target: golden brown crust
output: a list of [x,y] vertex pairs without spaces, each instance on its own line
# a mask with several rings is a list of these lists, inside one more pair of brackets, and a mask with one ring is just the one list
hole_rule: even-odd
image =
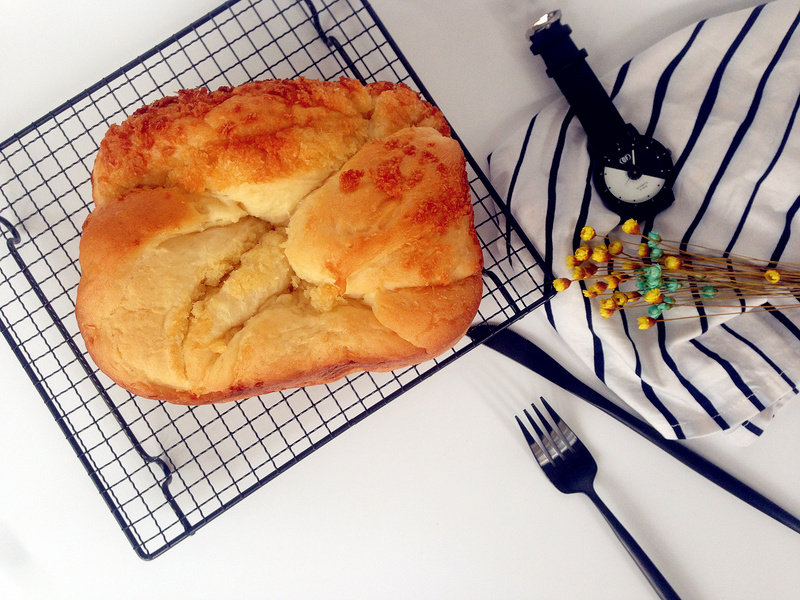
[[323,383],[360,370],[388,370],[428,360],[452,346],[466,331],[480,302],[482,257],[475,232],[463,156],[440,112],[404,85],[381,83],[364,86],[350,79],[332,83],[303,80],[258,82],[211,92],[190,90],[143,107],[122,125],[112,127],[101,145],[93,173],[94,212],[86,219],[80,250],[82,274],[75,313],[89,353],[108,376],[136,394],[178,403],[194,404],[231,400],[284,388]]
[[210,92],[204,89],[185,90],[141,108],[121,125],[112,125],[102,141],[92,176],[94,203],[99,206],[138,186],[180,187],[191,192],[224,191],[238,182],[261,183],[323,168],[328,174],[370,138],[379,138],[411,125],[433,126],[444,135],[449,134],[449,127],[439,111],[423,101],[405,85],[381,83],[364,86],[354,80],[343,79],[335,83],[298,79],[260,81]]
[[331,283],[350,294],[363,296],[384,288],[442,285],[480,271],[481,255],[475,234],[463,153],[456,142],[429,128],[408,128],[388,137],[367,144],[343,166],[340,173],[307,197],[294,214],[288,230],[287,254],[295,270],[303,278],[316,284]]

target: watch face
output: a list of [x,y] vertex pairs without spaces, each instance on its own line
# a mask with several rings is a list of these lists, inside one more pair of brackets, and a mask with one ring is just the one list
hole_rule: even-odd
[[666,182],[665,178],[661,176],[645,175],[632,176],[628,170],[607,166],[603,167],[603,178],[609,193],[619,200],[630,203],[637,203],[652,199],[664,186]]
[[674,167],[670,151],[657,141],[652,138],[640,135],[630,126],[623,135],[604,152],[596,157],[594,177],[596,189],[607,206],[624,217],[641,217],[655,213],[667,207],[674,199],[670,186],[670,182]]

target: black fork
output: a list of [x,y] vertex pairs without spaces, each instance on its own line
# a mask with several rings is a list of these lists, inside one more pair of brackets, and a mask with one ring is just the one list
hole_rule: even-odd
[[661,599],[680,600],[680,598],[641,547],[600,498],[594,489],[594,480],[598,466],[587,448],[545,400],[541,398],[542,404],[551,417],[552,424],[533,403],[531,406],[537,418],[533,417],[528,411],[523,411],[535,433],[534,437],[519,417],[515,417],[536,460],[546,475],[559,491],[566,494],[579,492],[587,495],[599,510]]

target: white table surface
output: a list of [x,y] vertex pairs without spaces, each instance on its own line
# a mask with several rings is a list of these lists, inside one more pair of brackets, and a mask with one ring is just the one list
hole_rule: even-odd
[[[611,419],[487,349],[477,349],[344,434],[152,562],[138,559],[6,344],[0,342],[0,450],[0,598],[416,598],[491,599],[542,598],[633,599],[656,597],[586,497],[560,495],[539,471],[518,432],[512,416],[540,394],[546,394],[592,450],[600,464],[597,489],[685,599],[795,599],[800,597],[800,536],[714,486]],[[598,73],[606,72],[664,36],[703,17],[757,4],[750,0],[604,0],[562,0],[560,6],[520,0],[374,0],[372,4],[474,155],[482,160],[519,120],[557,92],[529,51],[523,33],[533,17],[559,6]],[[216,0],[4,1],[0,17],[0,140],[5,138],[214,7]],[[693,448],[800,515],[800,401],[784,408],[762,438],[745,448],[718,437],[691,442]]]

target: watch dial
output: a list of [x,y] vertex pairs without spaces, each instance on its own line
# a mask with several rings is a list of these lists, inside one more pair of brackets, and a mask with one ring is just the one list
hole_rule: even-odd
[[667,207],[674,199],[670,187],[670,181],[674,168],[670,152],[659,142],[651,138],[640,135],[632,126],[628,126],[622,136],[598,157],[595,168],[595,186],[606,205],[622,216],[634,216],[634,214],[652,214]]
[[624,202],[636,203],[651,199],[663,188],[666,182],[665,178],[648,175],[641,175],[633,179],[627,170],[606,166],[603,170],[603,176],[609,192],[618,199]]

